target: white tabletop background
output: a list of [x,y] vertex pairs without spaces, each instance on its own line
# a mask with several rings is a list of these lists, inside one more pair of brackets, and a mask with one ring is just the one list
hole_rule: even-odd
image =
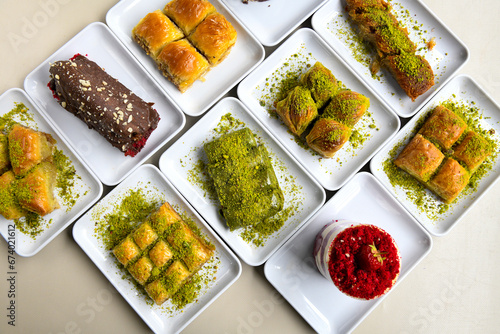
[[[431,252],[353,332],[360,333],[491,333],[500,331],[500,242],[500,183],[497,183],[447,236],[433,239],[434,245]],[[149,333],[149,328],[117,292],[72,238],[71,225],[39,253],[29,258],[16,257],[17,280],[16,285],[16,327],[8,326],[8,279],[7,243],[0,239],[0,333]],[[12,87],[22,88],[25,76],[85,26],[94,21],[105,21],[105,13],[117,2],[113,0],[95,0],[79,1],[65,0],[13,1],[1,0],[0,8],[0,94]],[[285,301],[264,277],[263,268],[244,265],[241,278],[186,328],[182,333],[309,333],[314,331],[289,304]],[[500,19],[500,0],[424,0],[431,9],[470,48],[470,60],[460,72],[472,76],[496,101],[500,101]],[[159,156],[165,149],[161,149],[149,162],[157,165]],[[189,117],[183,132],[199,118]],[[310,26],[310,18],[302,26]],[[266,47],[266,55],[273,50]],[[234,88],[229,94],[235,96]]]

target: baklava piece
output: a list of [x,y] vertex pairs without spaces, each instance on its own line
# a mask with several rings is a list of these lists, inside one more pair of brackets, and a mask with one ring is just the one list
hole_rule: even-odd
[[480,135],[470,130],[465,136],[463,140],[454,149],[453,157],[464,163],[472,174],[473,174],[482,163],[492,152],[492,147],[489,142]]
[[308,89],[311,93],[312,97],[316,103],[316,106],[318,110],[322,108],[328,101],[332,96],[336,94],[338,86],[338,83],[335,77],[329,69],[325,67],[322,63],[316,62],[311,68],[302,75],[300,80],[301,84]]
[[45,161],[40,163],[21,179],[18,180],[15,192],[21,206],[27,210],[38,214],[44,216],[59,208],[60,207],[58,202],[54,195],[54,190],[57,174],[57,170],[52,162]]
[[182,31],[160,10],[157,10],[146,15],[132,30],[132,37],[146,52],[149,55],[154,59],[156,58],[162,48],[168,43],[177,40],[181,39],[185,36]]
[[369,107],[369,99],[363,95],[353,91],[347,90],[343,90],[334,96],[324,111],[322,117],[333,119],[352,128],[366,112]]
[[108,74],[94,62],[81,55],[77,55],[68,61],[58,61],[50,65],[51,80],[49,86],[62,107],[82,120],[90,129],[94,129],[112,145],[122,151],[127,156],[134,156],[141,151],[150,135],[157,127],[160,118],[157,112],[152,107],[152,103],[145,102],[122,84]]
[[155,241],[157,240],[158,236],[152,228],[150,224],[148,222],[144,222],[146,223],[143,223],[135,230],[133,234],[133,238],[135,242],[141,250],[145,249],[149,246]]
[[156,60],[159,68],[163,73],[181,92],[185,92],[196,80],[201,80],[203,75],[209,70],[209,64],[205,57],[196,50],[186,38],[178,41],[173,42],[166,45],[159,54]]
[[16,183],[16,179],[14,174],[11,170],[4,173],[0,176],[0,198],[2,199],[0,202],[0,214],[5,218],[9,220],[18,219],[26,215],[27,211],[21,207],[15,195]]
[[276,112],[280,118],[294,135],[300,136],[318,115],[318,112],[316,104],[311,95],[311,92],[306,88],[301,86],[297,86],[289,92],[285,99],[278,102],[276,106]]
[[128,235],[122,242],[113,249],[113,253],[120,263],[126,266],[135,259],[140,256],[140,250],[138,246],[134,243],[133,239]]
[[470,175],[465,168],[460,165],[455,159],[447,158],[443,165],[432,179],[427,183],[427,187],[443,199],[448,204],[452,202],[466,186],[469,181]]
[[0,175],[7,171],[8,170],[10,166],[10,162],[8,144],[8,136],[0,133]]
[[332,119],[325,118],[321,118],[316,121],[312,129],[306,137],[306,141],[309,147],[321,155],[326,158],[332,158],[335,154],[348,140],[351,134],[351,128]]
[[399,85],[408,96],[414,101],[418,97],[428,91],[434,84],[434,74],[430,65],[426,59],[419,55],[406,53],[400,55],[390,56],[384,59],[383,63],[389,70]]
[[153,270],[154,266],[151,260],[147,257],[142,257],[134,263],[128,266],[128,270],[129,272],[139,284],[144,285],[147,281],[151,275]]
[[166,230],[173,224],[178,222],[182,222],[182,218],[178,214],[172,207],[168,202],[165,202],[157,211],[152,214],[148,220],[149,224],[158,235],[163,236]]
[[161,305],[175,293],[184,283],[190,276],[191,274],[184,264],[180,261],[176,260],[159,278],[150,283],[146,285],[145,289],[148,294],[154,301],[157,305]]
[[231,24],[222,14],[216,12],[209,15],[200,23],[189,37],[189,38],[192,43],[207,59],[212,66],[214,66],[221,62],[229,53],[236,42],[237,32]]
[[154,246],[149,252],[149,257],[156,267],[160,268],[162,267],[170,261],[173,257],[173,252],[170,247],[166,242],[162,240],[158,240],[158,241]]
[[450,149],[460,137],[467,127],[467,124],[457,115],[450,110],[442,106],[438,106],[434,110],[431,115],[426,121],[420,130],[419,133],[426,138],[438,144],[446,150]]
[[423,183],[427,182],[437,170],[444,158],[443,154],[436,146],[419,134],[417,134],[404,148],[394,161],[394,164],[408,173]]
[[164,7],[164,13],[174,21],[182,30],[187,36],[210,14],[216,11],[215,7],[208,1],[204,0],[173,0]]
[[18,176],[23,175],[38,164],[45,160],[51,160],[55,141],[49,134],[43,133],[21,125],[15,124],[8,135],[8,141],[10,160],[14,174]]
[[208,159],[208,170],[214,184],[221,206],[221,210],[227,224],[231,231],[241,227],[255,225],[274,215],[283,209],[284,197],[270,160],[269,154],[263,145],[258,145],[252,132],[247,127],[239,130],[226,134],[204,145],[204,150]]

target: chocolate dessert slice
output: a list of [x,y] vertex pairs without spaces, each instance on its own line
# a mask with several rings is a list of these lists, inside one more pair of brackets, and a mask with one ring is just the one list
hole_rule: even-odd
[[134,156],[141,151],[150,135],[157,126],[160,119],[156,110],[152,108],[152,103],[145,102],[117,80],[105,72],[100,66],[80,54],[67,61],[58,61],[50,65],[51,80],[48,85],[61,106],[85,122],[89,128],[94,129],[115,147],[121,150],[127,156]]

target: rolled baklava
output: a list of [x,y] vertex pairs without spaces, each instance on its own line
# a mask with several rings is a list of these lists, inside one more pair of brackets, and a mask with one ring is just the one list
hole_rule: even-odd
[[321,62],[316,62],[312,67],[301,76],[300,81],[301,85],[302,85],[310,91],[312,97],[316,103],[317,109],[321,109],[328,101],[330,98],[336,94],[338,87],[338,83],[335,77],[329,69],[324,66]]
[[311,95],[311,92],[306,88],[301,86],[297,86],[291,90],[284,99],[278,102],[276,106],[276,112],[280,118],[293,134],[300,136],[318,115],[317,106]]
[[333,119],[325,118],[322,117],[315,122],[310,132],[306,137],[306,141],[309,147],[321,155],[326,158],[332,158],[335,154],[348,140],[351,134],[351,129],[347,126]]
[[83,121],[90,129],[94,129],[112,145],[122,151],[127,156],[134,156],[140,152],[151,134],[156,128],[160,119],[156,110],[152,108],[152,103],[145,102],[117,80],[105,72],[100,66],[80,54],[67,61],[58,61],[50,65],[51,80],[49,85],[60,105]]
[[333,119],[352,128],[366,112],[369,107],[369,99],[363,95],[353,91],[347,90],[342,90],[335,95],[325,109],[321,117]]

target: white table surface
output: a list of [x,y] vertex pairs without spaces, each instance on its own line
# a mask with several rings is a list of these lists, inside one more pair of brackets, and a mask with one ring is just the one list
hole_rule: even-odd
[[[500,249],[498,241],[500,234],[500,183],[497,183],[447,236],[433,239],[434,245],[432,251],[356,329],[353,333],[491,333],[499,331],[500,297]],[[7,324],[8,291],[7,243],[0,239],[0,333],[146,333],[150,330],[73,240],[70,226],[39,253],[29,258],[16,257],[17,280],[16,285],[16,327]],[[69,39],[91,22],[105,20],[105,13],[117,2],[112,0],[73,1],[69,0],[11,1],[0,1],[0,94],[12,87],[22,88],[25,76]],[[263,268],[244,265],[240,279],[186,328],[182,333],[309,333],[314,331],[279,294],[264,277]],[[500,19],[500,0],[425,0],[425,2],[451,30],[463,40],[470,50],[470,60],[460,72],[472,76],[496,101],[500,101]],[[199,118],[188,117],[187,124],[182,133]],[[149,162],[157,165],[162,148]],[[302,26],[310,26],[309,18]],[[228,95],[235,96],[234,88]],[[266,55],[273,51],[266,48]]]

